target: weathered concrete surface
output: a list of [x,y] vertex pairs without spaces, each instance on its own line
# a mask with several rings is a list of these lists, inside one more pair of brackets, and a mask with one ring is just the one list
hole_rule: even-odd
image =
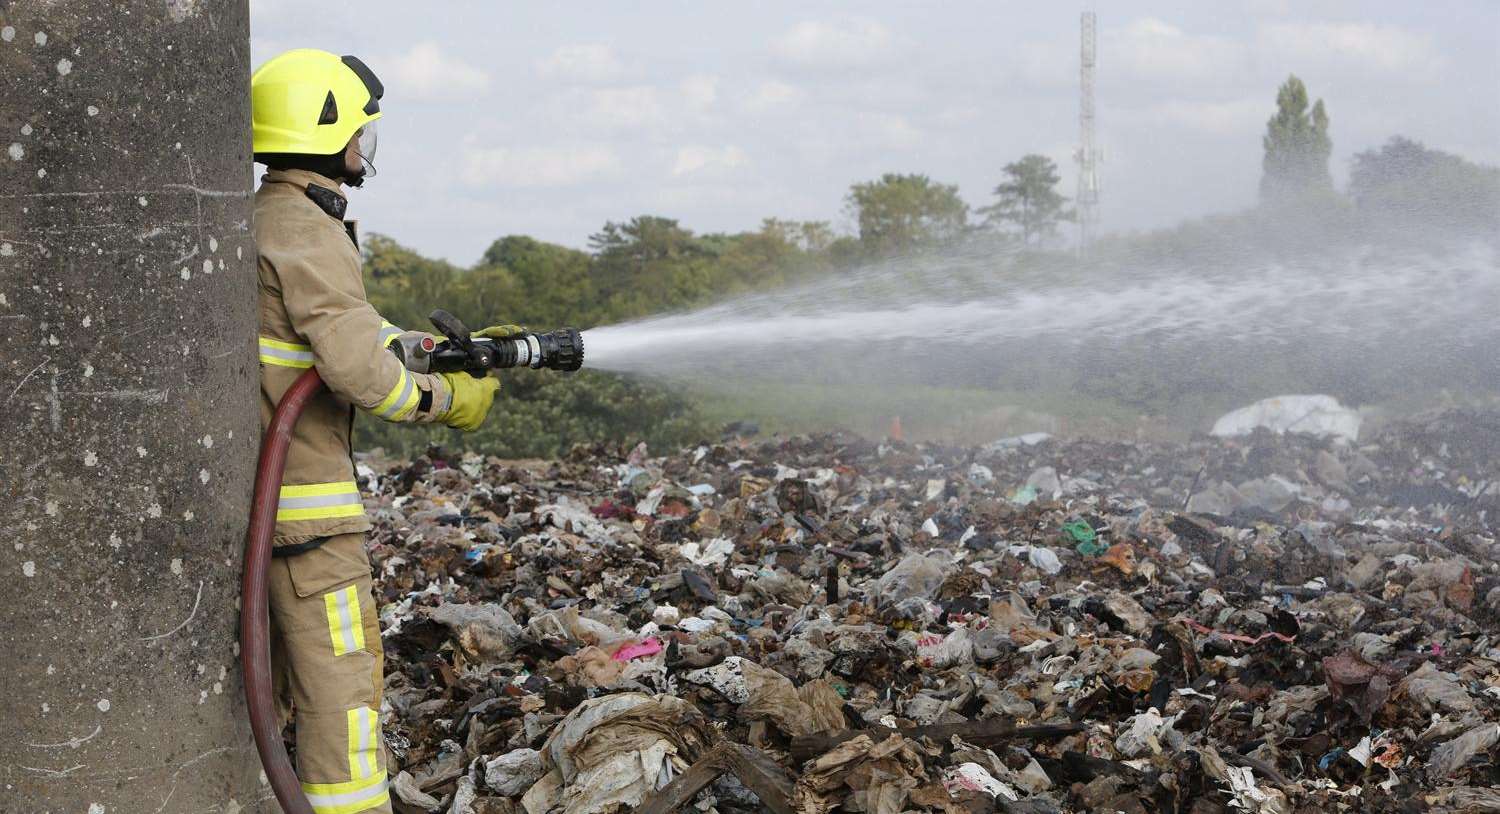
[[236,638],[237,575],[257,439],[253,248],[249,230],[248,10],[244,0],[0,0],[0,324],[5,339],[0,355],[0,528],[0,811],[106,814],[236,811],[260,806],[257,762],[240,707]]

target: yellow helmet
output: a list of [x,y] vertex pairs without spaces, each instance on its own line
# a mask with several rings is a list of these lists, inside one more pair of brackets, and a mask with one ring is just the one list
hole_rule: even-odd
[[[380,117],[379,100],[383,94],[383,86],[373,72],[355,56],[340,56],[318,49],[295,49],[278,55],[261,66],[251,77],[253,152],[257,154],[326,156],[341,153],[355,134]],[[361,152],[367,160],[373,158],[373,150],[361,143]],[[374,129],[369,128],[372,143]]]

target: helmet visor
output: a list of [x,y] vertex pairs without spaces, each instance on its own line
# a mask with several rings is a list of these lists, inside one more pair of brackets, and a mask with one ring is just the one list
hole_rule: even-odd
[[357,140],[356,150],[364,165],[366,175],[372,177],[376,174],[374,159],[378,145],[378,120],[372,120],[364,125],[358,132],[356,136]]

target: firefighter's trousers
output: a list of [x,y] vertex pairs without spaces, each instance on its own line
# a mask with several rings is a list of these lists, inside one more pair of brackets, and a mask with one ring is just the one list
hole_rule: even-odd
[[316,814],[390,813],[387,759],[380,722],[383,651],[363,533],[336,535],[312,550],[272,559],[268,581],[273,676],[279,710],[295,722],[297,774]]

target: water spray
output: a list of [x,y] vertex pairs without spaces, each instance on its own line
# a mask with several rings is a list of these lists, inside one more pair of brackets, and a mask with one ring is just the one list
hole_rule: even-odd
[[589,329],[590,368],[709,384],[732,379],[788,380],[807,373],[813,382],[859,385],[877,373],[887,382],[991,385],[1021,364],[1074,369],[1085,360],[1124,370],[1159,370],[1174,363],[1159,350],[1253,360],[1280,349],[1315,362],[1339,357],[1360,370],[1389,368],[1395,358],[1422,353],[1432,362],[1492,345],[1500,336],[1492,315],[1500,300],[1500,251],[1485,241],[1395,252],[1380,246],[1353,246],[1292,255],[1225,254],[1210,264],[1167,263],[1124,257],[1098,257],[1088,264],[1022,262],[976,250],[885,262],[818,278],[789,289],[746,295],[696,310]]

